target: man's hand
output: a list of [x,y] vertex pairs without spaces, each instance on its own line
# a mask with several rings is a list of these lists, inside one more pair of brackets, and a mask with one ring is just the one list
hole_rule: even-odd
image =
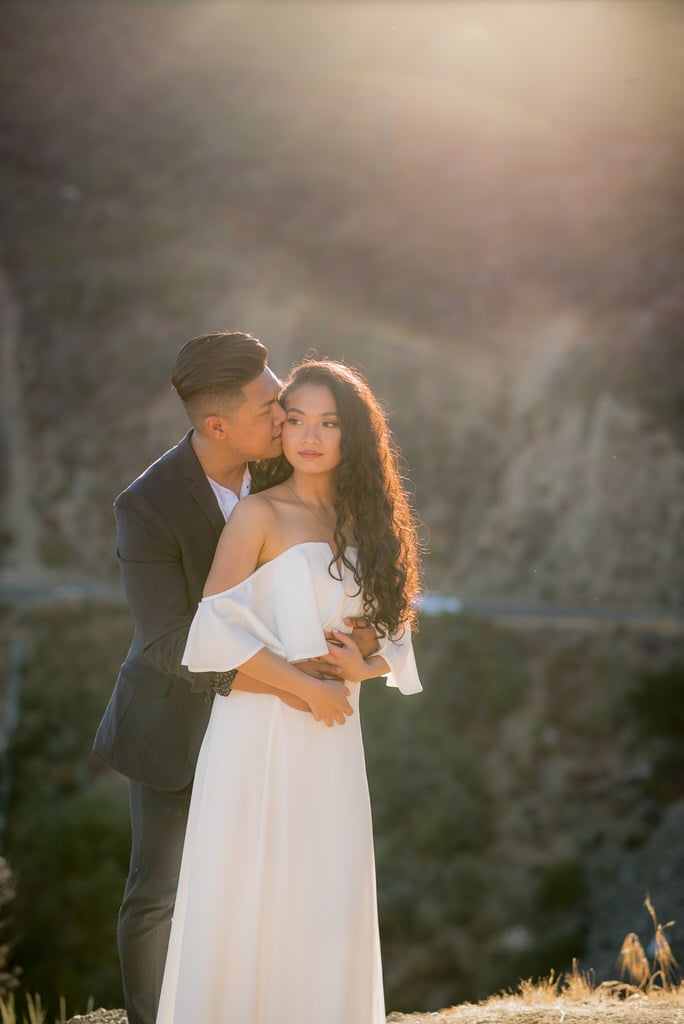
[[299,669],[308,675],[319,680],[328,679],[341,679],[341,668],[325,656],[292,663]]
[[361,682],[365,679],[370,678],[372,674],[357,645],[350,634],[336,630],[332,632],[335,640],[329,641],[330,656],[340,666],[345,679],[352,682]]
[[[380,650],[377,636],[373,627],[369,625],[368,620],[362,617],[349,617],[344,620],[346,626],[352,630],[351,637],[359,649],[363,657],[366,658]],[[335,639],[334,634],[327,634],[326,637],[329,641]]]

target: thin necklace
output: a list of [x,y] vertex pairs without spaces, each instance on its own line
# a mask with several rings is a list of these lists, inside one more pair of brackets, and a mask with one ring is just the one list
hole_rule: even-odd
[[[296,491],[293,485],[288,480],[288,486],[292,493],[299,503],[309,511],[312,515],[329,528],[330,528],[330,512],[325,520],[321,515],[320,512],[316,507],[311,505],[303,500]],[[333,510],[333,515],[336,520],[336,516]]]

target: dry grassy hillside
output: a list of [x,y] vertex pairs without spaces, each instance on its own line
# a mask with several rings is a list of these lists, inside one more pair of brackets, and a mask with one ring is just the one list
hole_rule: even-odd
[[[680,1000],[660,1000],[650,1003],[642,1000],[626,1005],[615,1001],[611,1003],[592,1001],[587,1001],[578,1005],[559,1000],[550,1005],[541,1006],[511,999],[491,1002],[483,1006],[466,1005],[432,1013],[404,1014],[389,1014],[388,1024],[556,1024],[560,1020],[565,1024],[660,1024],[679,1024],[684,1018]],[[66,1024],[126,1024],[127,1018],[123,1011],[99,1011],[71,1018]]]

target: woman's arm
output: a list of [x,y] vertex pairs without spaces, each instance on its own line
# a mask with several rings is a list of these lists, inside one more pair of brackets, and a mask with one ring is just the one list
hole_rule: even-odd
[[345,717],[353,713],[347,698],[350,690],[339,680],[319,680],[309,676],[264,646],[254,655],[241,665],[240,669],[253,679],[265,683],[286,694],[290,694],[307,705],[317,721],[323,720],[327,726],[344,723]]
[[243,497],[232,512],[223,529],[217,545],[213,561],[203,589],[203,597],[215,595],[236,586],[253,573],[259,564],[269,531],[275,528],[275,515],[269,502],[259,495]]
[[[256,692],[275,693],[296,708],[302,704],[313,713],[315,719],[324,721],[326,725],[343,724],[346,716],[353,714],[344,684],[338,680],[324,680],[313,678],[271,651],[264,647],[242,664],[233,684],[234,689]],[[235,508],[222,532],[204,590],[204,597],[220,593],[242,582],[260,565],[268,538],[277,535],[277,520],[270,502],[260,494],[244,498]]]
[[249,676],[240,670],[235,677],[230,689],[246,692],[271,695],[276,696],[289,706],[302,712],[311,713],[311,708],[307,703],[291,694]]

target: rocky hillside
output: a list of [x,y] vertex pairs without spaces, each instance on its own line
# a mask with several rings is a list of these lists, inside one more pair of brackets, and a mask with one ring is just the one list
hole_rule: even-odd
[[[186,428],[166,385],[169,364],[182,341],[205,328],[234,326],[262,335],[281,374],[310,347],[360,363],[385,401],[408,461],[427,531],[432,586],[465,596],[563,603],[682,606],[682,442],[681,243],[675,228],[682,202],[676,61],[681,21],[667,5],[650,15],[636,5],[607,4],[599,24],[567,11],[564,39],[548,35],[548,54],[576,56],[595,38],[584,85],[560,81],[530,61],[523,11],[498,19],[477,4],[418,13],[403,5],[389,30],[379,7],[334,5],[184,6],[98,4],[91,8],[23,3],[3,7],[4,54],[0,78],[0,134],[4,169],[0,269],[1,430],[6,489],[1,507],[4,570],[41,568],[113,579],[111,497]],[[627,73],[639,75],[640,91],[624,105]],[[538,31],[559,27],[547,14]]]
[[[362,365],[393,411],[392,422],[406,456],[426,532],[430,586],[466,599],[506,599],[535,604],[674,609],[683,607],[684,451],[669,422],[660,420],[634,396],[610,390],[609,382],[593,381],[589,393],[578,391],[576,380],[601,340],[593,338],[585,317],[556,310],[493,338],[494,347],[445,346],[433,338],[395,339],[389,357],[385,347],[368,348],[366,338],[326,345],[325,349]],[[31,399],[18,367],[23,344],[18,307],[6,278],[1,296],[6,312],[2,326],[5,450],[9,469],[4,504],[5,576],[44,574],[114,579],[111,504],[114,494],[187,429],[174,397],[163,391],[173,344],[162,344],[155,360],[160,382],[129,405],[124,364],[119,367],[122,406],[103,415],[58,406],[54,413],[55,429],[29,430]],[[296,324],[273,340],[274,364],[281,373],[306,350]],[[110,382],[101,401],[118,404]],[[89,399],[99,406],[97,389]]]

